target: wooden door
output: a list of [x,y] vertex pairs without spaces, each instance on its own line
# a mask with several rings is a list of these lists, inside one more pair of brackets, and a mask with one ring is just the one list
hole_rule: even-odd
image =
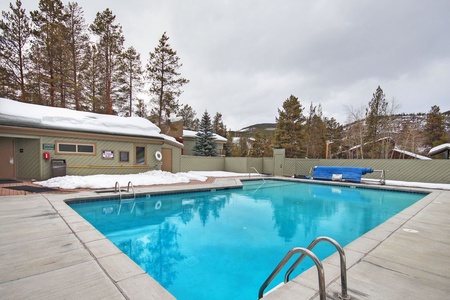
[[172,149],[168,148],[162,148],[162,163],[161,170],[169,172],[172,172]]
[[7,179],[11,179],[15,178],[15,172],[14,151],[14,138],[6,138],[0,137],[0,178]]

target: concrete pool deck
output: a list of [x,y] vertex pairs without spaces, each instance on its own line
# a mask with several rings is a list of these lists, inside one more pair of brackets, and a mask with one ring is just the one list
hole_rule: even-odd
[[[0,298],[7,299],[175,299],[169,293],[65,203],[66,199],[99,197],[94,191],[83,191],[76,193],[51,193],[5,196],[0,197]],[[450,288],[450,191],[434,190],[429,195],[345,247],[347,262],[348,291],[352,299],[449,299]],[[263,299],[319,299],[317,271],[312,268],[282,287],[266,295]],[[147,187],[135,187],[136,193],[149,193],[160,191],[215,189],[240,185],[239,179],[223,178],[206,184]],[[339,299],[340,287],[339,258],[337,254],[323,260],[325,272],[327,299]],[[256,300],[258,291],[254,291]],[[297,245],[304,248],[308,245]]]

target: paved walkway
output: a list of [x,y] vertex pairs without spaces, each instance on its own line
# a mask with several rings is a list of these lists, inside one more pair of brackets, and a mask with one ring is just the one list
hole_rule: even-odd
[[[5,196],[0,198],[0,299],[174,299],[170,294],[88,223],[64,203],[65,199],[99,196],[91,191],[82,191],[75,193],[51,193]],[[435,191],[346,247],[349,293],[353,299],[448,299],[450,292],[450,191]],[[315,269],[310,269],[284,286],[265,296],[264,299],[319,299],[317,287],[317,274]],[[340,289],[338,256],[334,255],[324,261],[328,299],[337,299]],[[200,185],[171,186],[136,188],[136,193],[181,189],[218,188],[237,185],[240,181],[233,179],[222,179]]]

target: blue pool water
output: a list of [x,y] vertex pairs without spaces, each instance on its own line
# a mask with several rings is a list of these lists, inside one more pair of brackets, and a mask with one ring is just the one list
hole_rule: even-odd
[[[274,180],[244,182],[244,189],[238,189],[142,197],[134,202],[121,202],[117,200],[77,203],[69,204],[75,210],[108,238],[178,299],[256,299],[259,287],[287,252],[294,247],[306,247],[317,236],[329,236],[344,246],[425,196],[420,194]],[[332,246],[322,243],[313,250],[321,260],[336,251]],[[291,278],[313,265],[312,261],[306,259]],[[267,290],[284,280],[281,274]]]

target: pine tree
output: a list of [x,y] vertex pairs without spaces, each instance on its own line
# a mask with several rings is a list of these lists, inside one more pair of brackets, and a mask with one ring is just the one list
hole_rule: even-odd
[[137,96],[141,91],[143,86],[142,75],[143,77],[142,64],[140,59],[140,55],[133,47],[129,47],[122,55],[122,63],[120,69],[120,81],[122,85],[120,90],[124,95],[124,97],[128,99],[126,107],[126,111],[127,111],[125,115],[129,116],[133,116],[133,102],[137,100]]
[[210,116],[206,110],[202,117],[200,124],[199,130],[196,135],[196,142],[193,150],[195,156],[216,156],[218,155],[216,147],[216,142],[215,140]]
[[384,137],[386,130],[388,118],[388,103],[385,99],[385,96],[380,86],[378,86],[373,96],[366,109],[366,116],[365,120],[367,131],[366,138],[367,144],[365,152],[372,158],[383,158],[385,150],[383,146],[379,141],[380,138]]
[[324,121],[326,128],[326,140],[328,144],[328,157],[332,158],[333,154],[338,152],[341,150],[342,146],[343,130],[343,126],[338,123],[334,117],[329,118],[325,117],[324,116]]
[[82,72],[87,66],[87,52],[89,48],[89,39],[82,8],[76,3],[69,2],[65,10],[67,17],[66,25],[67,29],[67,34],[68,58],[67,64],[68,74],[67,78],[68,92],[67,97],[72,101],[74,110],[82,110],[83,104],[82,91],[84,82],[81,80],[83,79]]
[[156,106],[152,110],[151,117],[152,121],[156,123],[160,127],[166,121],[162,118],[167,118],[172,113],[177,113],[179,106],[177,97],[178,97],[182,94],[181,87],[190,81],[181,77],[177,70],[183,65],[179,61],[179,57],[177,56],[177,52],[173,50],[168,42],[169,38],[165,31],[160,40],[158,45],[152,53],[151,51],[147,67],[147,75],[151,82],[149,91],[154,97],[151,102]]
[[80,110],[86,111],[97,112],[103,112],[106,110],[102,103],[101,99],[105,92],[105,87],[104,82],[101,78],[102,70],[104,70],[104,60],[96,45],[93,45],[87,48],[85,60],[86,62],[85,68],[82,72],[83,82],[84,80],[83,91],[83,99],[86,99],[86,102],[81,104]]
[[304,136],[303,128],[305,119],[302,113],[303,109],[297,97],[292,95],[284,101],[282,109],[278,109],[277,127],[276,127],[274,139],[274,146],[277,148],[285,148],[286,157],[290,158],[301,157],[305,157]]
[[199,126],[199,122],[201,122],[194,116],[196,116],[196,112],[194,111],[192,107],[187,104],[180,109],[178,115],[183,118],[183,127],[187,129],[197,131]]
[[19,99],[26,102],[25,83],[26,69],[25,50],[31,34],[30,20],[23,8],[20,0],[16,0],[16,6],[10,3],[10,8],[11,12],[2,11],[2,15],[5,20],[0,20],[0,65],[1,83],[0,96],[15,99]]
[[426,137],[426,146],[430,147],[434,147],[444,143],[446,143],[446,134],[445,129],[444,116],[440,112],[440,107],[435,105],[431,107],[431,109],[427,115],[425,128],[424,132]]
[[[64,92],[65,64],[64,62],[67,49],[66,45],[67,31],[65,24],[67,16],[64,12],[64,4],[59,0],[39,0],[39,10],[31,11],[31,18],[36,29],[33,32],[35,37],[34,41],[35,51],[40,51],[40,61],[35,61],[41,70],[40,85],[45,87],[43,98],[45,104],[52,106],[65,106],[64,99]],[[59,95],[60,103],[56,102]]]
[[214,118],[213,123],[213,127],[214,133],[215,133],[223,137],[226,137],[227,131],[226,127],[223,123],[222,118],[222,114],[218,112],[217,112]]
[[108,8],[101,13],[97,13],[94,22],[90,26],[90,30],[99,37],[98,50],[103,53],[100,57],[105,61],[101,64],[102,68],[102,75],[104,83],[104,93],[102,96],[104,103],[105,113],[109,114],[113,114],[113,100],[112,95],[114,91],[117,91],[117,82],[113,82],[113,78],[117,80],[116,74],[118,66],[119,68],[120,57],[123,47],[124,38],[121,25],[114,23],[116,17]]
[[266,142],[265,136],[263,134],[260,130],[257,130],[255,133],[253,138],[254,138],[250,152],[250,156],[253,157],[264,157],[264,150]]
[[306,157],[311,158],[325,158],[326,142],[326,126],[323,120],[323,117],[321,105],[315,106],[311,102],[309,115],[306,121],[306,147],[307,145],[306,153]]
[[143,99],[138,98],[136,99],[137,101],[136,108],[135,112],[136,116],[144,118],[147,118],[148,116],[147,106]]

